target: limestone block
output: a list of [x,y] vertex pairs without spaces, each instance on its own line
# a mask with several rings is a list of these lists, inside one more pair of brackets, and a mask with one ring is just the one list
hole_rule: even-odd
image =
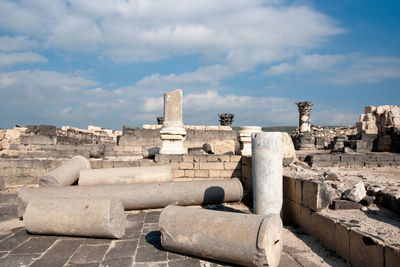
[[327,186],[318,182],[309,180],[304,180],[302,187],[302,204],[306,207],[310,208],[314,211],[319,211],[327,207],[330,203],[334,194],[333,190]]
[[352,229],[350,232],[350,252],[351,262],[353,266],[360,267],[369,266],[380,267],[384,267],[384,249],[383,245],[379,244],[377,240],[369,236],[358,231],[359,230]]
[[85,185],[108,184],[131,184],[135,183],[158,182],[172,182],[172,170],[170,165],[165,165],[163,166],[139,167],[113,168],[94,169],[90,169],[80,170],[79,181],[78,180],[79,185]]
[[49,199],[35,200],[30,202],[27,207],[24,216],[24,222],[28,232],[35,234],[58,235],[83,236],[109,238],[119,238],[123,236],[125,232],[125,215],[122,203],[117,200],[95,199],[69,199],[58,198],[54,199]]
[[222,141],[213,141],[212,144],[211,142],[212,152],[217,155],[226,154],[234,154],[235,152],[235,142],[232,140],[224,140]]
[[343,197],[355,202],[359,202],[366,196],[366,192],[365,187],[362,181],[359,182],[351,189],[345,192]]
[[348,261],[350,261],[350,257],[349,234],[349,228],[341,224],[337,223],[336,225],[335,223],[335,252],[343,258]]
[[385,246],[385,267],[396,267],[400,266],[400,248],[397,247]]
[[170,204],[179,205],[189,205],[212,204],[236,201],[240,201],[243,195],[243,189],[241,183],[236,177],[232,179],[183,182],[146,183],[119,185],[102,185],[80,186],[56,187],[29,188],[23,187],[19,190],[18,199],[18,216],[22,217],[26,206],[30,201],[37,199],[55,198],[61,196],[65,198],[76,199],[102,199],[107,198],[121,200],[125,210],[132,210],[156,208],[163,208]]
[[161,241],[164,248],[181,253],[247,266],[278,266],[283,245],[282,234],[282,224],[279,214],[266,216],[209,210],[205,209],[196,209],[173,206],[169,206],[161,212],[159,223],[160,229],[162,234]]
[[299,212],[297,224],[303,229],[306,233],[311,234],[312,230],[312,215],[314,214],[311,209],[305,207],[301,205],[299,205]]
[[317,212],[312,213],[311,224],[311,232],[313,236],[320,240],[322,244],[328,248],[333,251],[335,250],[335,222],[331,219]]

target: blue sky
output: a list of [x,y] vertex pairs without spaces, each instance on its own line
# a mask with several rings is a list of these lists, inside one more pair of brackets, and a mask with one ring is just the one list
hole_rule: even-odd
[[185,124],[218,125],[218,113],[230,112],[235,114],[234,125],[298,125],[297,101],[314,101],[311,117],[312,123],[323,125],[354,125],[366,105],[399,105],[400,59],[400,2],[395,0],[387,1],[365,0],[340,1],[284,0],[111,0],[0,0],[0,128],[10,128],[15,124],[31,125],[36,124],[68,125],[85,128],[90,124],[119,130],[123,125],[136,126],[156,123],[156,117],[163,114],[163,93],[181,87],[184,96],[183,119]]

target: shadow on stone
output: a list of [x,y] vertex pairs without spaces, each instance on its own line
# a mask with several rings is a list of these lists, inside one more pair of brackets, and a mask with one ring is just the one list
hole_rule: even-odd
[[225,197],[225,193],[224,189],[218,186],[212,186],[208,188],[205,191],[203,200],[202,205],[212,204],[221,203],[223,202]]
[[150,231],[145,237],[146,242],[150,244],[157,249],[163,251],[165,251],[161,243],[161,232],[159,231]]

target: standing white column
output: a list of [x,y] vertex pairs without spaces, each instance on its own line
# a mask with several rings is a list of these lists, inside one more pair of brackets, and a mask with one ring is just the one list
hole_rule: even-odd
[[164,120],[163,125],[160,131],[162,142],[162,147],[159,153],[162,154],[186,154],[186,150],[184,149],[183,142],[186,136],[186,132],[183,126],[182,117],[182,89],[177,89],[177,90],[164,94]]
[[283,200],[283,191],[282,164],[282,134],[279,132],[262,132],[258,133],[252,134],[252,165],[253,187],[253,205],[254,213],[261,215],[280,214]]
[[250,156],[252,155],[251,146],[251,134],[253,133],[257,133],[262,131],[262,128],[257,126],[241,126],[238,134],[239,136],[239,140],[241,143],[241,147],[240,154],[244,156]]

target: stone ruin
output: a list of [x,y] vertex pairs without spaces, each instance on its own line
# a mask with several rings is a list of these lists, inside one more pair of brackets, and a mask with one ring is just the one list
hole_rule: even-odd
[[313,102],[298,102],[299,114],[299,127],[291,134],[296,150],[315,150],[324,149],[324,143],[328,144],[328,148],[334,151],[347,152],[357,152],[366,153],[375,151],[382,152],[400,152],[400,107],[387,105],[375,107],[376,106],[365,106],[365,113],[360,115],[360,120],[354,126],[344,127],[326,127],[311,125],[310,120],[311,109]]
[[[18,216],[23,218],[27,231],[38,234],[119,238],[124,235],[126,224],[124,211],[163,208],[159,222],[162,246],[167,250],[247,266],[278,266],[283,245],[281,213],[284,222],[300,226],[305,232],[314,236],[328,248],[355,266],[396,266],[400,259],[400,252],[391,239],[377,238],[352,226],[356,220],[349,222],[335,214],[331,215],[330,210],[374,211],[371,207],[376,203],[400,215],[400,192],[383,189],[364,177],[350,177],[320,168],[343,167],[367,167],[400,166],[400,154],[340,153],[370,148],[369,135],[374,135],[371,148],[380,146],[391,150],[396,142],[398,127],[398,107],[368,109],[361,117],[357,127],[336,127],[332,128],[312,126],[310,118],[312,102],[299,102],[299,129],[292,135],[296,147],[302,149],[306,156],[296,151],[289,135],[284,133],[264,133],[258,126],[243,126],[236,132],[229,126],[206,126],[184,125],[182,119],[182,91],[178,90],[164,94],[164,121],[157,125],[145,125],[141,128],[123,126],[122,133],[90,126],[87,131],[69,127],[39,126],[19,127],[1,131],[0,189],[30,184],[35,186],[19,188]],[[239,201],[243,199],[252,209],[252,214],[243,214],[177,206],[205,205]],[[325,141],[336,153],[316,153],[315,149],[322,149]]]

